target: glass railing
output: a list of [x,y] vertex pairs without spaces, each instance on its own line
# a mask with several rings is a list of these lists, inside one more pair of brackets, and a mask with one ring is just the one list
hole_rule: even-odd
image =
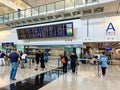
[[117,1],[115,0],[61,0],[63,1],[59,1],[43,5],[36,7],[23,10],[19,10],[19,11],[7,14],[1,15],[0,16],[0,23],[11,21],[20,19],[24,18],[33,17],[31,16],[36,16],[49,13],[53,13],[58,11],[62,11],[75,8],[78,8],[94,4],[104,3],[102,2],[106,3],[104,2]]

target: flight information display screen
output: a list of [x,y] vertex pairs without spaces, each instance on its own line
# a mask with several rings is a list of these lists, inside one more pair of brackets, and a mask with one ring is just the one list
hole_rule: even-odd
[[60,37],[73,36],[73,23],[71,22],[67,23],[53,25],[43,26],[38,27],[34,27],[21,29],[17,29],[18,40],[19,39],[26,39],[39,38],[43,38],[56,37]]
[[2,44],[2,48],[5,49],[11,49],[15,48],[14,42],[3,42]]

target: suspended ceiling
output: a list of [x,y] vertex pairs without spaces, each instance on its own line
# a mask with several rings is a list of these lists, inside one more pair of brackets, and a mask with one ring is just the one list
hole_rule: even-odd
[[15,10],[7,6],[0,2],[0,15],[7,14],[5,13],[10,13],[14,11],[15,11]]
[[0,15],[6,14],[12,12],[17,11],[19,9],[24,10],[22,9],[31,8],[30,6],[25,3],[21,0],[0,0]]
[[32,7],[34,7],[46,4],[58,1],[63,1],[61,0],[22,0],[23,2]]

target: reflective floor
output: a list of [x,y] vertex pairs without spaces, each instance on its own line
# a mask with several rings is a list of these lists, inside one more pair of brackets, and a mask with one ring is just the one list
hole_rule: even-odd
[[49,64],[46,64],[46,69],[44,70],[40,69],[37,71],[33,70],[35,69],[35,65],[34,65],[30,68],[27,67],[27,65],[25,69],[23,69],[19,68],[16,77],[17,81],[10,81],[9,78],[10,68],[9,66],[5,66],[5,67],[0,66],[0,90],[120,90],[120,66],[118,65],[109,65],[107,69],[106,76],[105,78],[101,78],[101,68],[99,66],[99,74],[100,76],[98,76],[98,67],[97,65],[85,64],[81,64],[76,68],[77,72],[76,74],[73,74],[70,69],[70,71],[68,73],[64,74],[60,71],[58,70],[60,69],[54,70],[54,69],[58,67],[54,65],[56,64],[51,63],[47,63]]
[[63,74],[61,71],[54,69],[37,75],[35,76],[30,77],[26,79],[16,82],[4,87],[0,88],[0,90],[37,90],[45,85],[58,78]]
[[45,87],[40,88],[39,90],[120,90],[120,70],[119,72],[120,66],[108,66],[107,71],[106,78],[101,78],[101,68],[99,68],[100,72],[99,71],[100,76],[98,78],[98,69],[96,65],[94,66],[95,65],[90,65],[82,64],[84,65],[79,65],[77,69],[77,74],[72,74],[71,71],[68,73],[59,78],[45,86]]

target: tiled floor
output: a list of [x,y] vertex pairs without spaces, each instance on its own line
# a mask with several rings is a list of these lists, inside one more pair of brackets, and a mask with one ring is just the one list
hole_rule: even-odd
[[35,64],[32,64],[30,69],[29,67],[29,64],[25,65],[26,68],[25,69],[21,69],[19,65],[19,67],[16,75],[16,81],[10,81],[9,77],[10,71],[10,66],[0,66],[0,87],[3,87],[9,85],[9,84],[17,82],[25,79],[39,74],[50,70],[58,67],[57,62],[50,62],[46,64],[46,66],[45,70],[40,69],[40,67],[36,72],[35,68]]
[[[100,77],[98,77],[98,69],[96,65],[84,64],[80,64],[77,69],[77,74],[72,74],[72,73],[70,70],[68,73],[61,76],[57,79],[51,82],[39,89],[40,90],[120,90],[120,66],[115,66],[115,65],[107,67],[107,75],[105,79],[103,79]],[[56,63],[51,62],[46,65],[46,70],[44,70],[44,71],[40,69],[37,71],[33,70],[35,69],[35,65],[31,65],[33,66],[31,68],[27,67],[24,69],[19,68],[17,74],[16,79],[18,80],[10,82],[12,81],[9,80],[10,67],[8,66],[2,67],[4,66],[0,66],[0,88],[3,87],[5,87],[11,84],[19,81],[23,81],[27,78],[38,75],[41,73],[48,71],[54,68],[57,68],[57,63]],[[101,74],[101,68],[100,70],[100,76]],[[55,77],[54,75],[51,77]],[[2,90],[1,88],[0,90]],[[8,90],[7,88],[6,90]]]
[[[73,74],[70,72],[64,75],[50,83],[43,87],[38,90],[120,90],[120,71],[115,67],[119,67],[120,68],[119,66],[109,66],[107,69],[107,74],[106,78],[102,79],[104,78],[98,77],[98,75],[97,66],[90,65],[86,65],[86,64],[84,65],[80,65],[78,68],[77,74]],[[101,72],[101,70],[99,71]],[[99,74],[101,75],[101,73]]]

